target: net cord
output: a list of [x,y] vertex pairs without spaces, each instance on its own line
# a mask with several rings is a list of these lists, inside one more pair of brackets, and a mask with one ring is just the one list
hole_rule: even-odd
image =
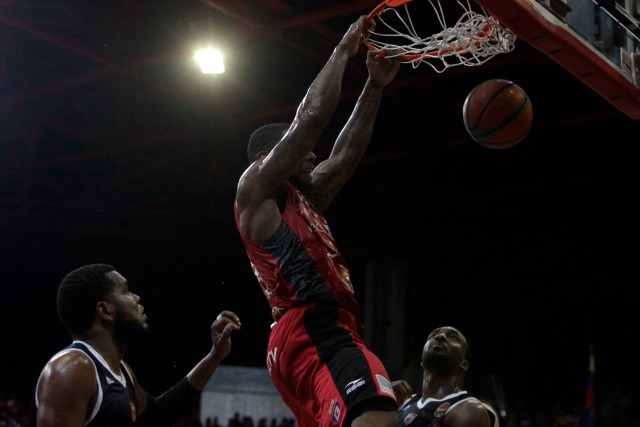
[[410,63],[415,68],[424,62],[432,67],[436,72],[440,73],[453,66],[480,66],[497,55],[512,52],[515,48],[516,35],[502,26],[482,9],[481,13],[472,10],[467,0],[465,5],[461,0],[455,0],[464,11],[453,26],[448,27],[444,11],[439,0],[418,0],[429,2],[435,14],[442,31],[424,37],[419,35],[413,22],[409,2],[397,7],[387,7],[381,10],[374,16],[375,28],[370,28],[368,47],[373,50],[382,50],[393,53],[386,56],[403,56],[403,63]]

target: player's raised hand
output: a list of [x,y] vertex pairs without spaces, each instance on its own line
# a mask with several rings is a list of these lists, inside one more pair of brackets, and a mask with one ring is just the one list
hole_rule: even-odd
[[412,396],[413,393],[411,387],[407,381],[403,380],[392,381],[392,387],[399,407],[408,399]]
[[365,22],[366,16],[361,16],[356,22],[352,23],[350,27],[341,40],[340,44],[346,48],[348,53],[350,57],[356,55],[358,51],[360,46],[364,40]]
[[213,355],[222,358],[226,357],[231,351],[231,339],[230,335],[235,331],[239,331],[241,328],[241,323],[239,318],[233,311],[223,310],[217,317],[211,326],[211,332],[213,344],[212,351]]
[[367,62],[366,62],[371,81],[376,84],[383,87],[389,84],[396,76],[400,68],[402,62],[397,50],[390,50],[381,52],[367,51]]

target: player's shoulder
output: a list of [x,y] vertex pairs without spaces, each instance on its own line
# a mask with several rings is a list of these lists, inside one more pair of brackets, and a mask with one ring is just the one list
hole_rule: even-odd
[[40,388],[44,388],[48,390],[57,390],[62,392],[72,389],[82,389],[91,387],[95,388],[96,379],[96,368],[94,363],[88,355],[81,350],[72,348],[68,348],[61,351],[52,356],[46,364],[41,373],[38,382]]
[[446,427],[453,427],[463,426],[468,427],[495,427],[494,418],[492,415],[492,410],[488,404],[486,404],[476,397],[468,396],[455,404],[447,414]]
[[78,370],[83,371],[87,369],[91,370],[93,372],[95,369],[95,365],[89,355],[82,350],[77,348],[67,348],[55,354],[47,363],[46,368],[47,368],[53,371],[62,371],[70,373],[74,372]]
[[236,192],[235,202],[238,210],[241,212],[256,206],[260,206],[263,201],[269,199],[275,199],[283,188],[286,181],[283,182],[281,177],[277,176],[272,173],[265,173],[261,171],[262,162],[258,160],[254,162],[243,172],[238,181]]
[[237,194],[240,194],[241,192],[249,190],[253,186],[255,181],[259,178],[259,165],[257,161],[250,164],[244,171],[241,175],[238,181],[237,190]]

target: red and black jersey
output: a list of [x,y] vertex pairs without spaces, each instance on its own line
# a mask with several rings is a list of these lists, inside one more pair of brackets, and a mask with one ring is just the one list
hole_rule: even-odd
[[279,308],[286,309],[315,302],[337,302],[338,306],[349,311],[359,318],[359,306],[354,297],[348,267],[340,252],[323,215],[291,184],[287,182],[288,192],[285,209],[282,215],[282,222],[275,233],[268,239],[261,243],[253,242],[245,236],[240,228],[237,208],[234,204],[234,217],[254,273],[272,309]]

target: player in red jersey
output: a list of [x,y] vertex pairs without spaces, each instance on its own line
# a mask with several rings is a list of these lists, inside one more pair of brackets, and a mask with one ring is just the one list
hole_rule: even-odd
[[364,17],[360,17],[349,29],[309,88],[291,124],[266,124],[251,135],[247,150],[250,164],[239,180],[234,210],[236,223],[254,272],[271,308],[274,319],[267,352],[267,364],[272,380],[283,399],[292,410],[300,427],[320,427],[339,426],[398,427],[397,403],[386,371],[380,360],[366,347],[360,334],[359,305],[355,299],[347,265],[341,255],[322,213],[353,173],[368,146],[384,89],[395,78],[400,66],[400,60],[368,52],[366,63],[369,75],[362,92],[350,117],[335,142],[330,156],[316,166],[313,149],[332,116],[340,99],[343,74],[349,59],[356,55],[365,38]]

